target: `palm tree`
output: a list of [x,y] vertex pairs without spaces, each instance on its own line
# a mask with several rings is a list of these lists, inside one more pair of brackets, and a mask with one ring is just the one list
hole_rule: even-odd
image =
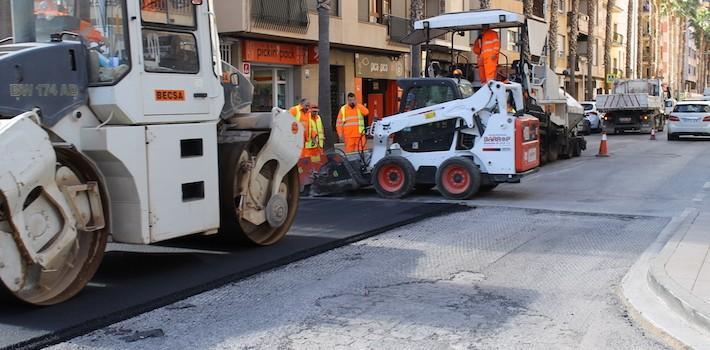
[[559,0],[551,0],[550,5],[551,9],[550,18],[550,24],[548,36],[549,58],[549,65],[550,69],[554,72],[556,71],[557,63],[557,52],[558,48],[557,46],[558,26],[559,4]]
[[[412,77],[419,77],[421,74],[421,45],[412,45],[411,50],[411,73]],[[421,20],[423,17],[424,0],[411,0],[410,13],[411,22],[410,29],[413,29],[414,24],[417,20]]]
[[594,90],[593,63],[596,54],[595,49],[595,39],[597,5],[596,0],[587,0],[587,8],[589,16],[588,26],[587,65],[587,79],[586,100],[593,100]]
[[329,55],[330,51],[329,33],[330,5],[330,0],[317,0],[318,20],[318,30],[319,40],[318,45],[319,63],[318,100],[322,121],[324,126],[330,126],[324,128],[325,138],[324,150],[328,151],[333,149],[335,142],[332,125],[333,126],[330,96],[331,92],[330,69]]
[[625,74],[626,78],[632,78],[632,43],[631,38],[633,35],[633,27],[632,25],[634,16],[633,5],[633,0],[628,0],[627,11],[627,21],[626,44],[626,53],[625,57],[626,67]]
[[[611,57],[612,35],[613,37],[612,28],[612,12],[614,5],[614,0],[608,0],[606,10],[606,32],[604,46],[604,62],[605,79],[611,72]],[[608,94],[609,90],[608,84],[605,84],[605,90]]]
[[568,56],[568,67],[570,74],[570,83],[569,88],[570,94],[576,98],[578,98],[576,86],[576,77],[577,55],[577,49],[579,30],[578,24],[579,4],[579,0],[571,0],[571,14],[569,22],[570,32],[569,31],[568,44],[569,49]]
[[[529,39],[528,34],[526,29],[521,36],[522,50],[522,57],[526,62],[530,62],[531,58],[530,56]],[[533,0],[523,0],[523,14],[526,18],[532,16],[533,12]]]

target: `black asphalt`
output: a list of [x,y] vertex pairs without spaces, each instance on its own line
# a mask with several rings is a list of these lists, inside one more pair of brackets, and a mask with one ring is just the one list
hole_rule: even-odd
[[295,225],[282,242],[270,247],[249,247],[229,245],[213,237],[196,237],[164,243],[159,246],[140,246],[141,252],[117,251],[107,252],[99,271],[88,287],[76,297],[62,304],[49,307],[34,307],[0,298],[0,348],[37,348],[63,341],[113,323],[239,279],[301,259],[437,214],[460,210],[459,206],[451,204],[415,203],[376,201],[355,201],[324,199],[304,199],[301,204]]

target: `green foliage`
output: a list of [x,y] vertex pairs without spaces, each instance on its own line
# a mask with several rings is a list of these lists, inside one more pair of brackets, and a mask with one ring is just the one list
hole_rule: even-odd
[[695,32],[696,45],[700,46],[700,42],[703,40],[707,42],[710,41],[710,5],[707,1],[699,0],[664,0],[662,3],[662,10],[667,13],[669,11],[678,16],[686,19]]

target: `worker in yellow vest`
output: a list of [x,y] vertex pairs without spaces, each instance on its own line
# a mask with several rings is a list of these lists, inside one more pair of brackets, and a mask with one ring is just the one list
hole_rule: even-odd
[[338,135],[345,145],[345,152],[347,153],[360,151],[364,148],[366,141],[364,134],[365,126],[364,116],[369,115],[369,110],[363,105],[357,102],[355,94],[351,92],[347,95],[348,101],[347,105],[342,106],[336,120],[336,127]]
[[309,112],[301,114],[301,118],[300,121],[304,130],[304,146],[302,150],[301,157],[302,158],[310,157],[311,162],[320,162],[323,151],[325,137],[323,124],[321,118],[318,113],[319,111],[317,106],[309,106]]
[[301,121],[301,118],[303,114],[308,113],[311,106],[310,101],[306,98],[302,98],[299,102],[299,104],[294,106],[289,109],[289,111],[296,121]]

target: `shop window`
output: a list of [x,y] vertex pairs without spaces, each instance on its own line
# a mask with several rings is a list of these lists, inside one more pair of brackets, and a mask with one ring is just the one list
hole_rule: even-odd
[[252,83],[254,87],[253,101],[251,107],[252,112],[270,112],[275,107],[286,109],[293,103],[292,82],[292,70],[288,68],[253,67],[251,74]]
[[144,22],[167,25],[194,27],[196,26],[195,17],[195,9],[190,0],[141,0],[141,17]]
[[150,29],[143,29],[143,55],[146,72],[171,73],[190,73],[194,74],[199,72],[199,64],[196,40],[193,34],[163,31]]

